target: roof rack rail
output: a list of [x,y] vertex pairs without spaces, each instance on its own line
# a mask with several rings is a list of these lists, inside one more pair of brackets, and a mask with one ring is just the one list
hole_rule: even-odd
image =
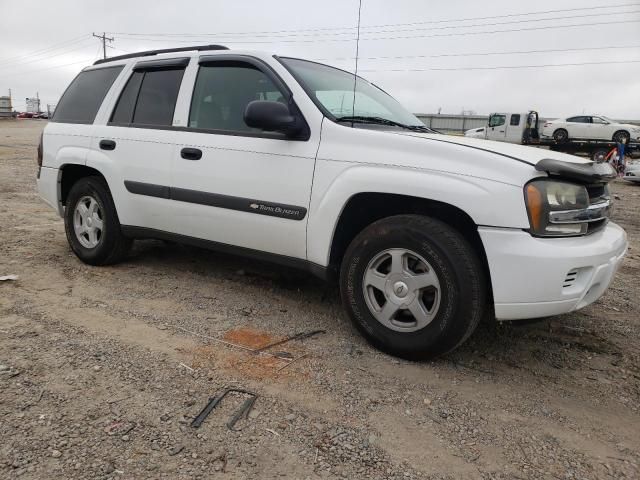
[[229,50],[228,47],[221,45],[201,45],[199,46],[185,47],[166,49],[151,50],[116,56],[95,61],[93,65],[107,63],[113,61],[146,56],[151,56],[159,54],[168,53],[191,51],[225,50]]

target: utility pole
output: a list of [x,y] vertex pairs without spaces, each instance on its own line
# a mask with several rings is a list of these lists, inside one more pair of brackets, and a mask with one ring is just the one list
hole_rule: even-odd
[[101,40],[103,47],[103,58],[106,59],[106,42],[113,42],[115,38],[111,37],[106,37],[106,32],[103,32],[103,35],[97,35],[94,33],[92,33],[93,37],[95,37]]

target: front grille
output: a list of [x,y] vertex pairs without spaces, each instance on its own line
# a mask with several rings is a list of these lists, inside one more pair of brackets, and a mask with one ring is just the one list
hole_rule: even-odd
[[[608,200],[611,201],[609,193],[609,189],[607,184],[592,184],[586,186],[587,192],[588,192],[590,205],[592,205],[604,202]],[[587,234],[593,233],[602,229],[608,222],[611,210],[611,208],[605,218],[588,224]]]

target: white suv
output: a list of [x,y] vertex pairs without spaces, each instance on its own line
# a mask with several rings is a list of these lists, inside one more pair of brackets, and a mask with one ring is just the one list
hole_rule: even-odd
[[610,166],[545,150],[435,134],[385,92],[359,77],[354,88],[354,75],[319,63],[261,53],[228,51],[225,47],[211,46],[148,52],[112,58],[84,69],[68,87],[43,135],[39,151],[38,187],[41,197],[64,217],[68,240],[74,253],[87,264],[102,265],[124,259],[133,238],[161,238],[261,258],[307,270],[323,278],[338,278],[345,309],[361,332],[376,346],[399,356],[428,358],[445,353],[464,342],[486,312],[500,320],[534,318],[574,311],[598,299],[608,287],[628,246],[624,230],[608,220],[610,205],[607,183],[615,176]]

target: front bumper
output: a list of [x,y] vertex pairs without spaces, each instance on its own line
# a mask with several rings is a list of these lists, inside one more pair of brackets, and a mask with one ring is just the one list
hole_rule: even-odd
[[610,284],[625,255],[628,245],[625,230],[610,221],[605,228],[593,234],[581,237],[563,238],[536,238],[521,230],[480,227],[479,232],[486,252],[491,276],[496,318],[500,320],[512,320],[538,318],[570,312],[582,308],[600,298]]

